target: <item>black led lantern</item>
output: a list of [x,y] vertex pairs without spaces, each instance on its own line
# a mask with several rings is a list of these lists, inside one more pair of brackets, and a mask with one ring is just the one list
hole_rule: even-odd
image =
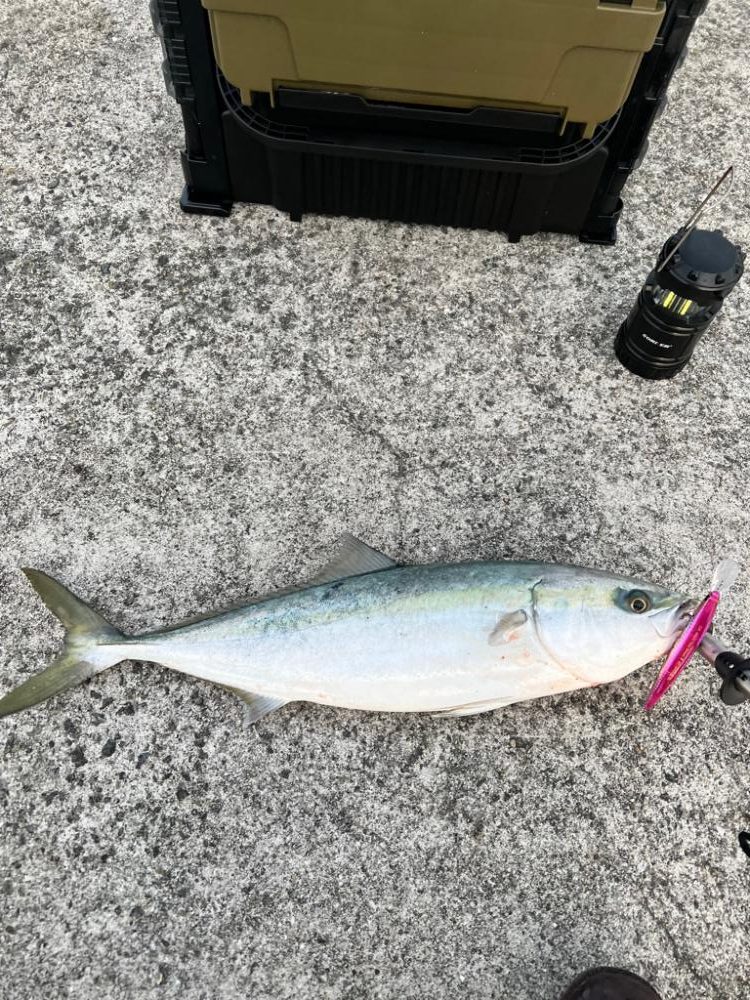
[[744,267],[744,253],[719,230],[710,231],[693,228],[709,199],[731,172],[730,167],[690,221],[665,243],[654,269],[649,275],[629,316],[619,329],[615,342],[615,352],[622,364],[635,374],[653,380],[672,378],[687,365],[698,342],[741,277]]

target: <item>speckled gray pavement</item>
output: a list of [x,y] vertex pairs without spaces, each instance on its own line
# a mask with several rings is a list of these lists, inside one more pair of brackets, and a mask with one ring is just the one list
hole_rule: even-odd
[[[180,114],[164,90],[145,1],[81,0],[74,5],[41,1],[0,6],[1,312],[0,367],[0,691],[48,662],[62,634],[17,569],[27,563],[57,574],[127,631],[151,627],[304,578],[324,560],[345,528],[404,562],[528,556],[628,571],[695,592],[705,587],[716,558],[731,552],[750,568],[747,314],[750,279],[736,292],[689,368],[671,384],[651,384],[629,376],[612,357],[612,339],[660,245],[730,160],[739,168],[734,191],[712,218],[750,245],[748,7],[742,0],[711,0],[643,166],[628,184],[618,246],[610,251],[547,235],[510,246],[501,235],[313,217],[296,226],[272,209],[239,206],[227,221],[180,214]],[[329,1000],[553,1000],[569,976],[592,963],[622,963],[655,980],[668,1000],[740,1000],[750,975],[746,925],[750,867],[736,836],[750,826],[749,711],[722,707],[710,668],[697,662],[652,717],[641,710],[654,668],[612,685],[455,722],[289,706],[248,731],[239,702],[221,690],[148,665],[124,665],[34,711],[0,722],[0,992],[5,1000],[34,997]],[[750,651],[750,593],[745,572],[716,629],[732,644]]]

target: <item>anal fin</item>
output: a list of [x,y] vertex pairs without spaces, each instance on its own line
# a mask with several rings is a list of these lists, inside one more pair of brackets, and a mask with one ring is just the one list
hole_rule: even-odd
[[253,725],[263,717],[288,703],[286,700],[257,694],[226,685],[222,685],[228,691],[240,698],[245,703],[245,720],[248,725]]

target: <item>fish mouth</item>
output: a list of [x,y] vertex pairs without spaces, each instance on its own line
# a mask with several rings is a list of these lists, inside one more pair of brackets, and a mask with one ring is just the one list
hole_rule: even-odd
[[657,621],[654,621],[654,627],[658,634],[664,638],[668,638],[680,633],[686,626],[699,602],[695,599],[689,598],[680,601],[671,609],[657,616]]

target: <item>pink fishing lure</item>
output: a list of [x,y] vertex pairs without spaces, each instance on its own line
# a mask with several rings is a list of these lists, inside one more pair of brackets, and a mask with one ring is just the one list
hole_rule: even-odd
[[698,607],[672,648],[644,705],[645,710],[650,711],[674,684],[693,656],[710,628],[723,593],[727,592],[735,581],[739,568],[738,564],[731,559],[721,561],[713,575],[711,590]]

